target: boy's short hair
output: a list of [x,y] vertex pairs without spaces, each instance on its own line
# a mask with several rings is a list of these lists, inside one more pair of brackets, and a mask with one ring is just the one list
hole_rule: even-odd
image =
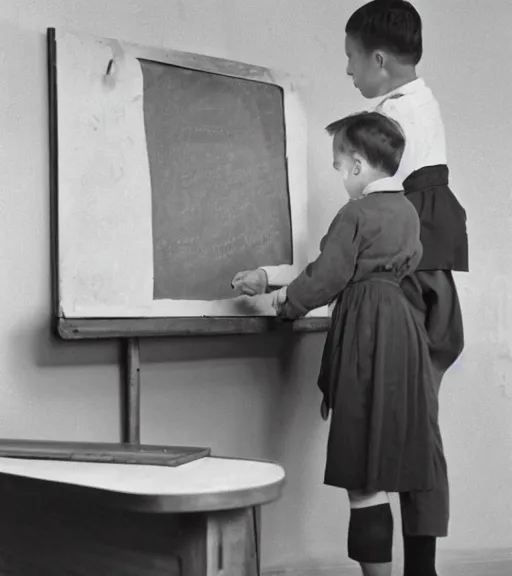
[[404,0],[374,0],[357,9],[349,19],[346,25],[345,32],[358,38],[366,51],[381,49],[386,49],[409,64],[417,65],[421,59],[423,50],[422,41],[422,23],[420,15],[410,3]]
[[334,138],[338,137],[337,149],[340,153],[350,155],[357,153],[364,157],[373,168],[380,170],[392,176],[397,172],[405,146],[405,137],[399,124],[392,119],[378,112],[364,112],[351,115],[331,123],[326,128],[327,132]]

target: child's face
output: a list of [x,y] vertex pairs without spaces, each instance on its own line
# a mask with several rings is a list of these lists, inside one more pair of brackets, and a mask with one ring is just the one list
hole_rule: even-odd
[[365,51],[361,43],[357,37],[347,34],[345,42],[345,49],[348,60],[346,73],[353,78],[354,85],[366,99],[374,98],[382,94],[382,88],[387,78],[386,72],[383,66],[383,55],[378,51],[369,52]]
[[361,159],[356,156],[351,156],[340,152],[336,136],[333,143],[333,166],[340,174],[346,191],[350,198],[357,198],[361,196],[366,184],[363,177],[363,168]]

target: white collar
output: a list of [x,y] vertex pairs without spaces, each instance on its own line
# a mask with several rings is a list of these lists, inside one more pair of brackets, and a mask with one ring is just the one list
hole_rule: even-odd
[[386,99],[397,94],[409,95],[417,93],[424,89],[427,86],[422,78],[418,78],[405,84],[392,90],[383,97]]
[[372,193],[384,191],[390,191],[388,192],[399,191],[403,191],[403,186],[399,179],[395,177],[388,177],[386,178],[378,179],[368,184],[364,189],[362,193],[363,197]]

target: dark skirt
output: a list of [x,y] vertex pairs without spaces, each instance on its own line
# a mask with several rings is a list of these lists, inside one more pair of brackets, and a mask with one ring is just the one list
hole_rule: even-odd
[[325,481],[328,485],[357,490],[400,492],[435,489],[442,481],[445,464],[442,446],[439,441],[437,385],[430,358],[425,328],[418,322],[397,281],[391,274],[376,274],[368,279],[348,285],[335,307],[324,350],[318,384],[332,413],[328,443]]
[[445,165],[424,167],[412,173],[403,183],[406,197],[415,207],[418,213],[420,221],[420,238],[423,248],[422,258],[417,268],[418,271],[439,270],[468,271],[468,242],[466,224],[466,212],[449,187],[449,168]]

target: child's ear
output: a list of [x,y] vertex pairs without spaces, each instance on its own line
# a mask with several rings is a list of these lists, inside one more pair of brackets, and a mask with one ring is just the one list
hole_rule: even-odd
[[361,159],[357,157],[354,159],[353,172],[355,176],[356,176],[360,174],[362,169],[362,166]]
[[384,51],[380,50],[378,50],[374,52],[374,58],[377,65],[381,69],[385,67],[387,60],[387,55]]

